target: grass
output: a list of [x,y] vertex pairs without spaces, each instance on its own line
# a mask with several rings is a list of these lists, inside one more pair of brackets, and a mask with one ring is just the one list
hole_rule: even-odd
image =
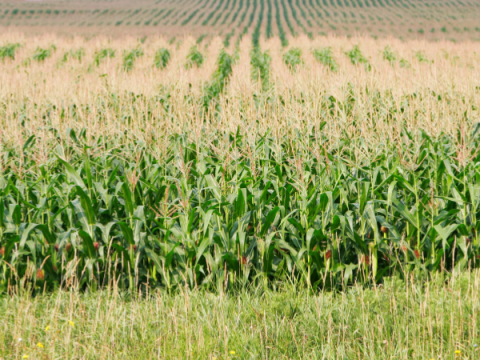
[[0,351],[5,358],[21,358],[28,354],[30,359],[54,358],[115,359],[149,359],[153,358],[190,359],[245,359],[268,358],[283,359],[384,359],[388,358],[409,359],[474,359],[478,357],[479,329],[478,295],[480,290],[480,274],[476,271],[444,278],[438,275],[428,282],[416,281],[413,276],[405,282],[391,277],[381,287],[367,288],[356,285],[341,293],[329,292],[312,293],[294,283],[277,284],[273,289],[258,287],[224,293],[212,293],[183,288],[171,293],[160,291],[145,293],[140,296],[119,291],[114,287],[98,292],[57,292],[31,297],[24,291],[0,299],[0,326],[4,329],[0,335]]

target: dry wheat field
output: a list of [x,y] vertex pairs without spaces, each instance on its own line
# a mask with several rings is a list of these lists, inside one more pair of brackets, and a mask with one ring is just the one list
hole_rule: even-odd
[[7,331],[0,336],[0,357],[9,358],[241,358],[474,359],[477,353],[480,226],[480,44],[353,37],[324,37],[268,38],[254,34],[230,43],[223,38],[130,38],[37,36],[9,33],[0,36],[0,290],[0,323]]

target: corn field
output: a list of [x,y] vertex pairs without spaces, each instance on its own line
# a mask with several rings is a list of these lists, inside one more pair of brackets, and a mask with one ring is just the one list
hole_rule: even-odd
[[[479,45],[356,38],[294,38],[284,49],[279,38],[243,40],[224,49],[220,37],[197,45],[192,37],[169,42],[163,39],[123,40],[41,37],[32,42],[22,35],[8,34],[0,37],[0,45],[11,50],[0,61],[0,167],[0,286],[2,293],[24,288],[39,291],[62,288],[95,289],[116,284],[120,289],[175,288],[182,287],[224,290],[258,284],[298,281],[315,289],[343,289],[356,283],[377,284],[394,275],[405,279],[410,273],[425,279],[437,272],[449,273],[477,268],[480,254],[480,153],[480,86]],[[38,59],[38,49],[49,49]]]

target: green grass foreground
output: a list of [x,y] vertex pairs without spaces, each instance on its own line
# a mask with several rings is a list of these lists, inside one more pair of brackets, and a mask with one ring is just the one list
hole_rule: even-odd
[[259,288],[240,291],[234,294],[211,293],[180,288],[175,294],[161,291],[141,297],[126,295],[113,290],[85,293],[59,291],[32,298],[26,295],[4,296],[0,301],[0,352],[4,359],[192,359],[478,359],[480,273],[476,271],[445,279],[439,274],[429,282],[411,281],[405,282],[395,278],[387,278],[383,286],[367,289],[356,285],[345,292],[308,292],[305,287],[288,284],[274,290]]

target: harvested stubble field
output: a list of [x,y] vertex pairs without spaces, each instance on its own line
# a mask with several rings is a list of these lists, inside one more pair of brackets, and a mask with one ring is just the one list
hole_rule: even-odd
[[0,290],[9,296],[1,299],[3,309],[17,309],[18,317],[6,310],[0,318],[5,329],[0,346],[5,357],[66,358],[282,358],[475,358],[478,332],[478,283],[480,175],[479,168],[480,44],[337,38],[294,38],[283,48],[280,39],[245,38],[225,48],[220,37],[199,44],[191,37],[170,43],[160,38],[111,40],[98,37],[92,39],[6,35],[0,38],[0,167]]

